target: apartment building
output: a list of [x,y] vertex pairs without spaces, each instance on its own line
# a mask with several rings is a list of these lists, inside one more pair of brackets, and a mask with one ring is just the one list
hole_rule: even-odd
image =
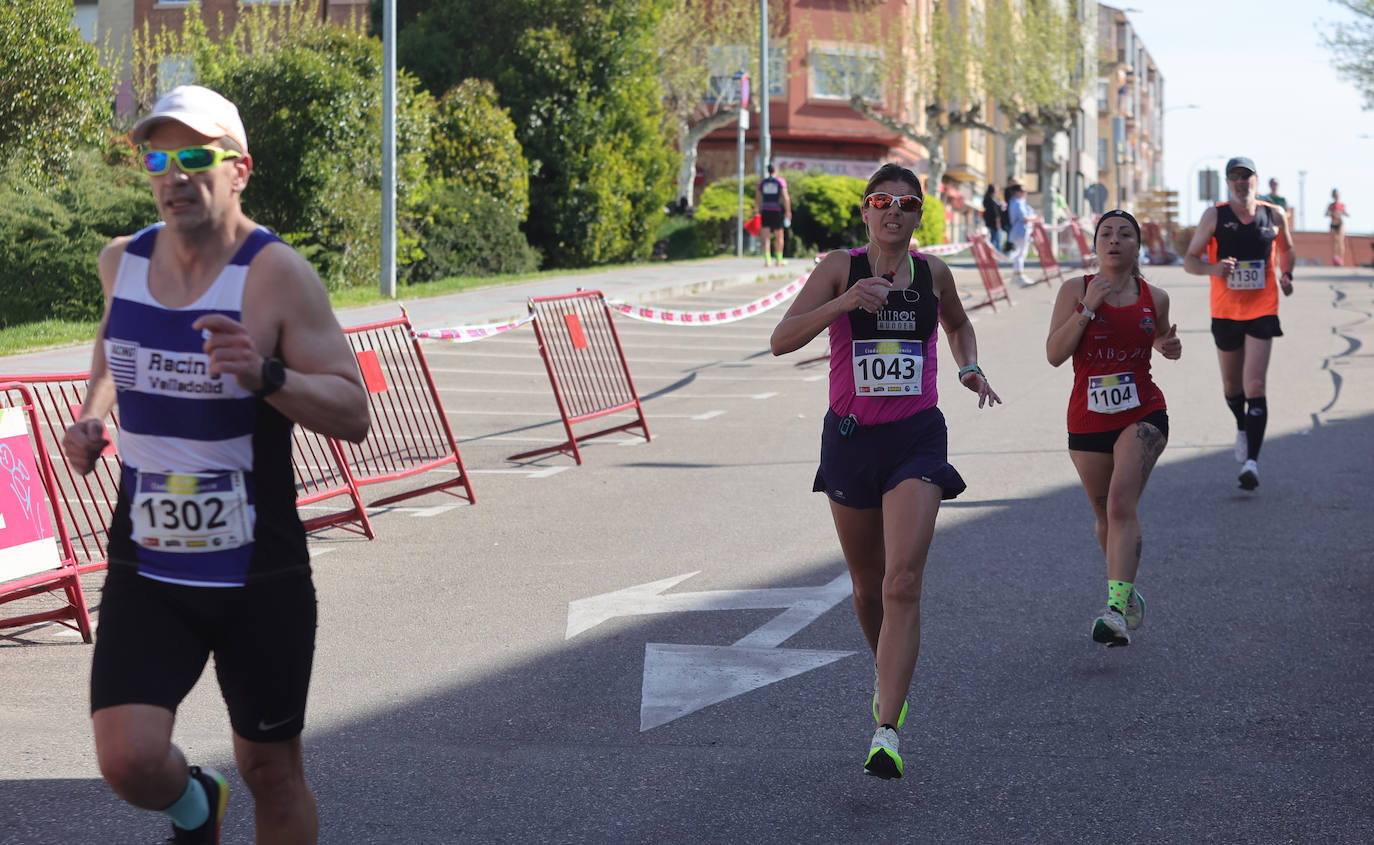
[[[877,8],[891,31],[908,31],[929,19],[935,4],[930,0],[860,2],[788,0],[783,7],[782,36],[770,44],[769,110],[772,158],[779,167],[814,168],[866,178],[883,161],[899,161],[924,174],[929,172],[929,150],[863,117],[850,106],[842,75],[822,72],[838,63],[868,61],[879,52],[874,42],[855,37],[857,19]],[[1035,208],[1052,213],[1054,193],[1059,193],[1074,213],[1089,214],[1089,188],[1101,178],[1097,164],[1099,129],[1098,101],[1094,83],[1098,74],[1097,47],[1099,4],[1094,0],[1060,0],[1082,23],[1087,44],[1081,74],[1086,83],[1069,132],[1047,138],[1038,134],[1008,136],[977,129],[952,133],[943,143],[946,168],[941,185],[926,188],[940,194],[950,212],[950,237],[961,237],[976,226],[983,192],[990,182],[1000,188],[1013,178],[1025,185]],[[707,136],[698,148],[705,182],[734,175],[737,167],[736,128],[732,126]],[[925,115],[911,113],[914,102],[902,103],[899,92],[882,91],[884,105],[917,126],[924,126]],[[986,92],[981,113],[994,129],[1006,129],[1008,118],[999,111],[994,92]],[[760,131],[757,121],[746,133],[746,172],[756,173]],[[946,0],[957,10],[978,10],[982,0]]]
[[[921,171],[926,167],[928,151],[901,135],[861,116],[850,105],[851,86],[861,77],[834,71],[848,63],[872,61],[878,53],[877,45],[856,36],[862,29],[860,17],[876,6],[895,31],[911,31],[918,20],[928,20],[934,0],[878,0],[868,3],[818,2],[811,0],[787,0],[782,11],[784,37],[772,39],[769,48],[769,129],[773,161],[781,168],[815,169],[867,179],[882,162],[894,161]],[[707,136],[699,145],[699,165],[707,182],[735,174],[737,166],[736,128],[732,126]],[[757,159],[761,129],[756,120],[746,133],[746,172],[758,173]],[[924,119],[895,104],[895,95],[889,101],[903,119],[913,121]]]
[[1123,10],[1099,3],[1097,112],[1098,120],[1097,182],[1102,188],[1096,192],[1105,208],[1120,207],[1136,211],[1152,196],[1164,190],[1163,149],[1164,78]]

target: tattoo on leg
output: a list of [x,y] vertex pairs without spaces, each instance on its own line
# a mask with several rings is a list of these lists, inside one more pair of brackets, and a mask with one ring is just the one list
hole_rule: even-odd
[[1136,435],[1142,446],[1142,459],[1140,483],[1140,491],[1142,494],[1154,465],[1164,450],[1166,441],[1161,432],[1152,425],[1145,423],[1137,423],[1136,428]]
[[1135,563],[1137,568],[1141,559],[1143,548],[1143,536],[1137,533],[1135,549]]

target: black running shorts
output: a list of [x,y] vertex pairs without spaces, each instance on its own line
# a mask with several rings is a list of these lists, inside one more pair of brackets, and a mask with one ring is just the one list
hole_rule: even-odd
[[175,711],[200,677],[209,656],[214,653],[216,673],[235,734],[254,742],[277,742],[291,739],[302,733],[316,634],[316,595],[309,574],[287,576],[238,587],[197,587],[161,582],[116,565],[109,570],[102,595],[91,677],[91,710],[140,702]]
[[942,487],[942,499],[954,499],[966,489],[966,484],[947,458],[947,431],[944,416],[938,408],[932,407],[907,418],[874,426],[855,426],[850,437],[842,437],[839,430],[840,418],[832,409],[827,412],[823,425],[820,465],[813,484],[813,492],[825,492],[833,502],[855,508],[875,508],[881,505],[883,494],[909,478],[917,478]]
[[[1075,451],[1086,451],[1113,454],[1115,445],[1121,433],[1129,428],[1133,428],[1136,422],[1121,428],[1102,432],[1082,433],[1068,433],[1068,449]],[[1169,434],[1168,412],[1162,409],[1154,411],[1137,421],[1137,423],[1147,423],[1158,429],[1167,442]]]
[[783,228],[784,218],[784,212],[780,209],[771,210],[765,209],[760,211],[760,219],[761,227],[773,230],[779,230]]
[[1269,339],[1283,335],[1277,315],[1267,315],[1251,320],[1233,320],[1213,317],[1211,328],[1216,346],[1220,351],[1233,351],[1242,348],[1246,336],[1254,337],[1258,339]]

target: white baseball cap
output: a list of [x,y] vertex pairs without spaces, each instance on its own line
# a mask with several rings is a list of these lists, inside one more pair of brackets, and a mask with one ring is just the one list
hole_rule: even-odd
[[157,124],[169,120],[178,122],[198,133],[211,138],[229,137],[239,145],[244,153],[248,152],[245,131],[236,106],[220,94],[210,89],[195,85],[182,85],[173,89],[156,102],[152,111],[136,123],[129,136],[135,144],[142,144]]

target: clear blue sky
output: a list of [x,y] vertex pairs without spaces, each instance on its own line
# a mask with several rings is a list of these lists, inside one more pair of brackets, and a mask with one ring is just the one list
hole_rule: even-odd
[[[1124,0],[1109,4],[1126,11],[1132,23],[1165,79],[1165,176],[1168,188],[1179,191],[1179,213],[1186,223],[1195,222],[1203,207],[1196,193],[1198,167],[1222,168],[1227,157],[1244,154],[1255,160],[1263,193],[1271,176],[1279,180],[1279,192],[1293,204],[1300,202],[1299,171],[1305,169],[1305,207],[1296,220],[1302,230],[1325,230],[1324,211],[1333,188],[1338,188],[1350,214],[1348,232],[1374,233],[1374,113],[1361,110],[1362,99],[1352,85],[1336,75],[1320,33],[1353,18],[1348,11],[1326,0]],[[1172,108],[1196,103],[1198,109]]]

